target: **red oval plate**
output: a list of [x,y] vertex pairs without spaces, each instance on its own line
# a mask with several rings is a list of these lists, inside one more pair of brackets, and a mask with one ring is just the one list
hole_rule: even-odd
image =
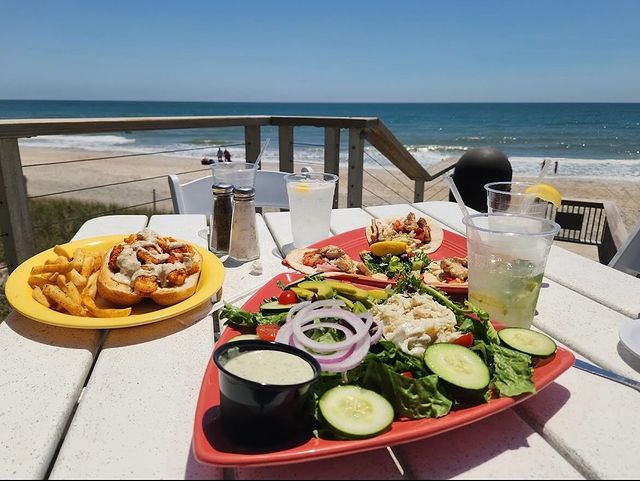
[[[193,448],[195,457],[199,462],[224,467],[247,466],[265,466],[280,465],[315,460],[357,453],[417,440],[435,435],[469,424],[510,408],[535,394],[522,395],[516,398],[503,398],[491,399],[488,403],[454,411],[440,418],[398,421],[394,422],[390,430],[383,434],[369,439],[348,441],[319,439],[310,436],[296,444],[275,446],[267,450],[257,451],[235,444],[228,439],[219,428],[218,418],[219,412],[219,402],[218,371],[210,358],[203,380],[197,404],[194,427]],[[534,368],[534,382],[538,393],[561,374],[573,365],[575,355],[559,346],[555,356]],[[302,277],[296,273],[285,273],[275,277],[246,302],[243,309],[250,311],[257,311],[263,299],[276,295],[282,290],[277,286],[278,281],[287,284]],[[226,342],[240,333],[227,327],[217,344]]]

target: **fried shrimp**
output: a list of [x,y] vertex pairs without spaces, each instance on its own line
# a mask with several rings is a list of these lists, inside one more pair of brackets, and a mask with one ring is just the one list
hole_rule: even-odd
[[170,284],[178,286],[183,285],[186,281],[188,274],[186,269],[176,269],[172,271],[167,275],[167,280]]
[[158,264],[163,262],[161,257],[153,254],[145,249],[139,249],[137,252],[137,257],[141,263],[146,264],[150,263],[153,264]]
[[122,253],[124,247],[122,244],[118,244],[113,248],[109,257],[108,267],[114,272],[118,272],[120,269],[117,263],[118,256]]
[[157,280],[158,280],[157,276],[140,275],[136,279],[132,281],[132,286],[135,291],[142,294],[150,294],[156,291],[158,288]]

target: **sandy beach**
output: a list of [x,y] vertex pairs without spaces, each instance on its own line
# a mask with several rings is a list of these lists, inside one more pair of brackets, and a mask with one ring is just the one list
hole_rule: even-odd
[[[161,211],[169,212],[173,211],[166,175],[176,173],[185,181],[207,175],[210,171],[208,167],[201,164],[200,159],[162,155],[150,155],[102,159],[122,155],[117,152],[108,152],[22,147],[21,154],[29,196],[39,196],[59,192],[65,192],[61,197],[96,201],[127,206],[142,205],[151,208],[155,199],[156,208]],[[609,200],[616,203],[628,231],[640,220],[640,183],[629,181],[604,181],[596,178],[585,180],[551,174],[545,180],[560,191],[564,199]],[[409,202],[413,201],[413,182],[394,167],[365,168],[363,198],[363,206]],[[448,189],[442,179],[427,183],[425,190],[425,200],[448,200]],[[340,173],[340,207],[346,207],[347,171],[343,166]],[[321,171],[321,164],[301,163],[296,162],[296,172],[306,165]],[[277,164],[265,162],[263,168],[267,170],[278,170]],[[529,178],[514,176],[514,180],[534,180]],[[104,187],[91,188],[107,184],[116,184]],[[77,161],[88,158],[101,160]],[[588,248],[589,253],[595,248]]]

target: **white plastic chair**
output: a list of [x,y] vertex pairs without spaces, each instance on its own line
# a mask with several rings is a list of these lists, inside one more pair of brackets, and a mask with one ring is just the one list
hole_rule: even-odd
[[[212,207],[212,189],[213,179],[211,175],[181,184],[177,175],[169,174],[168,179],[175,213],[184,214],[201,214],[210,215]],[[264,207],[289,209],[289,204],[284,177],[286,172],[260,170],[256,171],[255,187],[256,193],[255,201],[256,207]]]
[[622,246],[618,250],[608,265],[616,269],[627,273],[636,277],[640,277],[640,222],[639,222]]

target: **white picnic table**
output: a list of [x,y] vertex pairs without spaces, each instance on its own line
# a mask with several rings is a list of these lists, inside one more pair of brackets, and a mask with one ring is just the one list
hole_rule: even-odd
[[[45,325],[12,312],[0,326],[0,475],[4,478],[67,478],[354,479],[416,479],[439,478],[474,479],[514,478],[579,479],[636,479],[640,471],[640,457],[636,452],[640,430],[640,394],[630,388],[571,367],[543,391],[512,408],[461,428],[415,442],[323,460],[271,467],[224,469],[198,463],[192,453],[192,438],[196,403],[202,379],[214,347],[213,319],[208,305],[176,318],[130,328],[106,330],[69,329]],[[640,382],[640,361],[618,341],[619,326],[640,314],[640,280],[553,246],[533,325],[582,358]],[[226,262],[222,298],[240,306],[273,276],[286,270],[280,262],[292,243],[288,212],[257,214],[261,252],[262,274],[252,271],[252,262],[242,264]],[[147,226],[162,233],[207,245],[207,218],[197,215],[160,215],[149,217],[132,215],[100,217],[87,222],[74,236],[74,240],[108,234],[128,234]],[[431,216],[452,231],[464,233],[457,205],[444,201],[333,210],[331,224],[333,235],[366,225],[370,218],[405,214],[410,210]]]

